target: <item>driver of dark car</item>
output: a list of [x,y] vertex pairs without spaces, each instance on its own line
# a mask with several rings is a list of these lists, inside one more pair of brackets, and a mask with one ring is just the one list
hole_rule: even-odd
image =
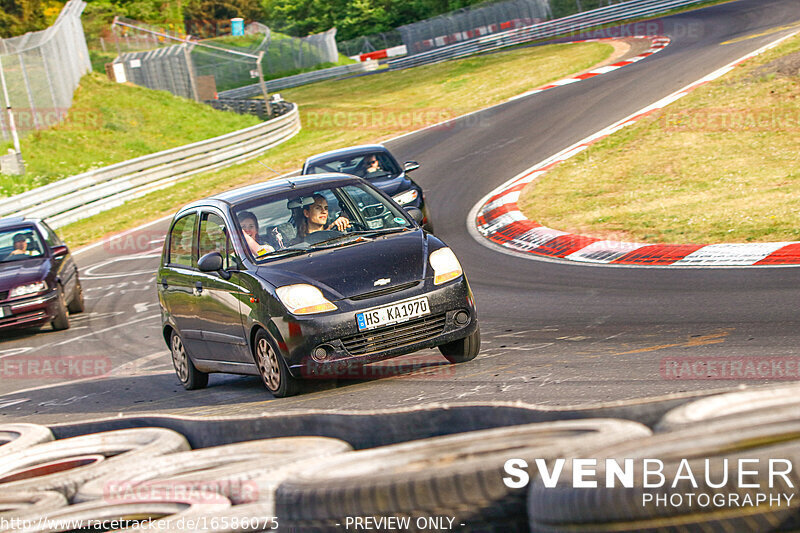
[[322,230],[335,230],[343,232],[350,226],[350,222],[348,218],[340,216],[329,224],[327,222],[329,211],[328,203],[324,196],[315,193],[312,197],[315,202],[302,208],[302,216],[298,217],[297,228],[297,236],[294,242],[299,242],[305,239],[308,234]]
[[10,253],[9,255],[34,255],[33,252],[27,249],[27,238],[25,234],[20,233],[13,236],[13,245],[14,249]]
[[383,171],[383,170],[377,157],[375,154],[370,154],[365,156],[359,164],[356,170],[356,174],[362,177],[368,178],[370,174]]

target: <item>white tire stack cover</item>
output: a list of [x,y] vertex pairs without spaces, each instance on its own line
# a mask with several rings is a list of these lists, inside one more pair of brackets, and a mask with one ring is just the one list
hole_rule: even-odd
[[55,440],[49,428],[37,424],[17,423],[11,424],[0,424],[0,457],[24,450],[34,445]]
[[172,430],[161,428],[136,428],[96,433],[43,443],[11,454],[0,456],[0,477],[38,465],[70,458],[99,454],[105,456],[105,460],[64,471],[16,481],[0,483],[0,493],[36,490],[55,490],[65,495],[68,499],[72,497],[81,485],[90,480],[108,473],[123,471],[127,468],[147,463],[155,457],[172,453],[189,450],[190,446],[184,436]]
[[667,431],[682,428],[692,424],[702,423],[714,420],[720,420],[736,418],[741,419],[756,417],[763,413],[776,408],[783,409],[794,405],[800,414],[800,383],[792,385],[739,391],[711,396],[689,402],[667,412],[656,426],[656,431]]
[[55,491],[19,491],[21,492],[0,493],[0,518],[5,519],[16,517],[22,513],[29,514],[43,514],[67,506],[67,501],[63,494]]
[[257,440],[200,449],[172,454],[130,466],[123,471],[110,472],[103,476],[90,480],[79,489],[72,501],[78,502],[102,499],[129,490],[145,492],[149,486],[155,490],[203,490],[219,492],[235,502],[260,500],[255,484],[247,480],[302,458],[321,457],[353,450],[349,444],[337,439],[322,437],[283,437]]

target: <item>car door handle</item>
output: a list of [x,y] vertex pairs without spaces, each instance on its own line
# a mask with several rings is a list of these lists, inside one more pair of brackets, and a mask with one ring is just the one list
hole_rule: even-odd
[[202,293],[203,289],[202,282],[198,281],[195,284],[195,293],[196,295],[200,295]]

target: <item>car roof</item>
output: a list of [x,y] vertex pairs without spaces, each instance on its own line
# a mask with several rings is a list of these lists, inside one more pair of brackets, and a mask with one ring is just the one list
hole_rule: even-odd
[[5,218],[0,218],[0,230],[12,229],[19,226],[27,226],[36,225],[39,221],[39,219],[35,219],[23,217],[7,217]]
[[342,157],[350,157],[358,155],[380,151],[381,152],[389,152],[387,148],[379,144],[368,144],[339,149],[326,152],[314,155],[307,158],[304,164],[304,168],[309,165],[319,161]]
[[305,175],[281,179],[276,179],[231,190],[185,205],[179,212],[202,206],[215,206],[219,207],[235,205],[271,194],[282,193],[296,189],[300,189],[308,187],[320,188],[344,181],[357,182],[364,182],[361,178],[339,173],[328,173],[324,174]]

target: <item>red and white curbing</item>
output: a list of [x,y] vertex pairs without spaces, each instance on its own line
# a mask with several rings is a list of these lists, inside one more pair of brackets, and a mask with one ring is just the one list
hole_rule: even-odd
[[[570,147],[516,176],[487,195],[471,211],[467,226],[474,227],[481,236],[505,248],[534,256],[606,265],[735,267],[746,266],[785,266],[800,265],[800,242],[724,244],[706,245],[648,244],[605,240],[563,232],[543,226],[526,218],[519,209],[517,203],[522,190],[530,183],[560,163],[583,151],[596,142],[631,124],[663,108],[701,86],[726,74],[745,61],[764,52],[797,33],[795,32],[771,43],[747,55]],[[528,93],[523,96],[565,84],[558,82]]]
[[[631,37],[633,39],[651,39],[651,47],[637,56],[605,66],[597,68],[579,75],[557,81],[512,97],[509,101],[518,99],[542,92],[549,89],[582,81],[600,75],[608,73],[623,67],[640,61],[660,51],[669,45],[671,41],[670,37],[662,36],[647,36],[640,35]],[[618,38],[602,38],[600,39],[592,39],[573,41],[573,43],[600,42],[618,41]]]

